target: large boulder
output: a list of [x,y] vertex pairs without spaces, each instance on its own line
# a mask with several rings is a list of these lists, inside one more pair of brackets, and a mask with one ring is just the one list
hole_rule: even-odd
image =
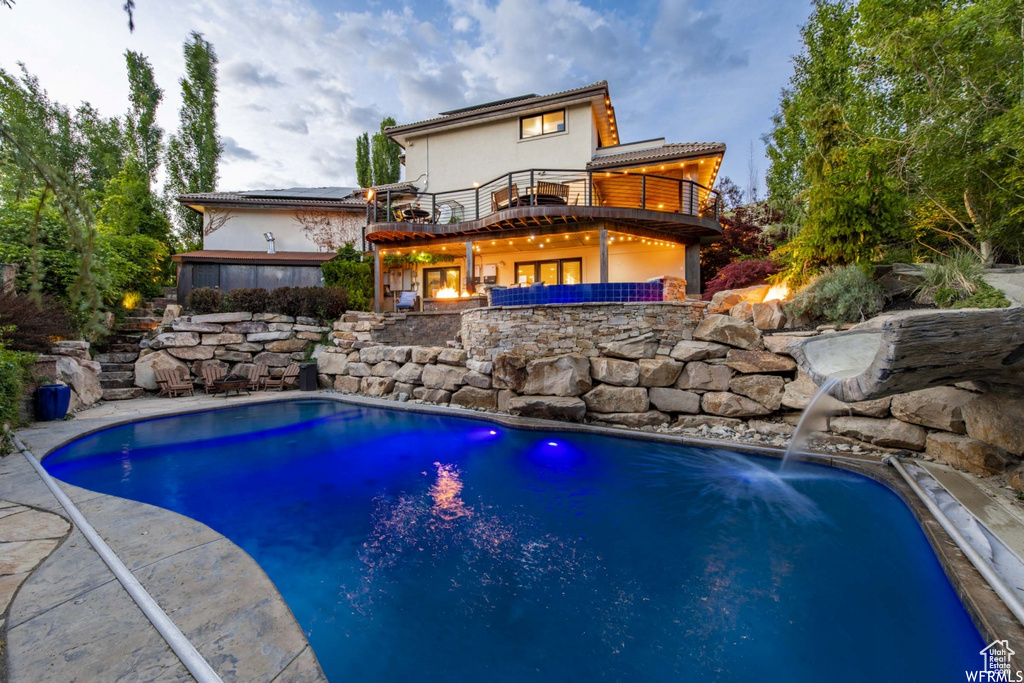
[[910,424],[894,419],[880,419],[861,417],[835,417],[830,422],[830,431],[840,435],[868,442],[882,447],[920,451],[925,449],[927,433],[922,427]]
[[210,346],[233,344],[238,344],[246,342],[246,338],[244,334],[230,333],[215,333],[211,334],[202,334],[202,344]]
[[170,332],[157,335],[150,343],[150,348],[155,349],[161,349],[171,347],[186,347],[195,346],[200,343],[200,338],[198,334],[191,332]]
[[675,413],[687,413],[694,414],[700,412],[700,395],[692,392],[677,389],[661,387],[653,387],[648,390],[650,403],[660,411]]
[[464,366],[467,359],[467,352],[463,349],[445,348],[439,353],[436,363],[457,366]]
[[555,357],[532,360],[526,366],[527,379],[521,392],[532,395],[577,396],[590,390],[592,386],[589,359],[575,353]]
[[647,333],[638,337],[619,341],[615,341],[599,345],[602,355],[630,360],[638,360],[642,358],[653,358],[657,352],[658,342],[654,337],[654,333]]
[[355,377],[366,377],[371,375],[371,366],[364,362],[354,362],[350,361],[347,366],[348,375]]
[[759,375],[741,375],[731,379],[729,385],[730,392],[755,400],[773,412],[781,407],[784,392],[785,380],[779,376]]
[[267,332],[254,333],[246,335],[245,341],[254,343],[259,342],[263,342],[282,341],[291,338],[292,334],[290,331],[269,331]]
[[647,426],[654,426],[667,425],[671,420],[670,416],[662,412],[655,410],[650,410],[643,412],[607,413],[592,414],[592,417],[599,423],[619,425],[637,428]]
[[379,397],[391,394],[394,388],[395,382],[391,377],[370,376],[361,378],[360,383],[360,392],[368,396],[375,397]]
[[474,387],[482,389],[490,389],[492,385],[492,381],[490,375],[484,374],[467,368],[467,371],[464,377],[465,384]]
[[348,359],[346,354],[342,353],[329,352],[323,353],[317,358],[318,374],[331,375],[335,376],[347,374]]
[[412,384],[422,384],[423,365],[413,362],[408,362],[403,365],[393,376],[397,382]]
[[890,409],[893,416],[903,421],[923,426],[961,434],[967,433],[962,411],[963,406],[975,399],[977,395],[971,392],[945,386],[924,389],[894,396],[891,401]]
[[713,296],[708,308],[709,313],[714,314],[727,313],[733,307],[743,302],[748,302],[753,304],[762,302],[770,289],[770,285],[765,284],[730,290],[725,290],[718,292]]
[[578,422],[582,421],[587,411],[587,407],[584,401],[577,397],[543,396],[527,396],[512,396],[508,402],[508,410],[510,414],[528,417]]
[[459,405],[471,408],[478,408],[495,409],[497,406],[497,390],[491,389],[480,388],[472,386],[464,386],[452,394],[450,401],[451,405]]
[[730,379],[733,373],[731,369],[723,365],[713,365],[697,361],[687,363],[674,386],[678,389],[706,391],[724,391],[728,390]]
[[632,412],[633,413],[646,412],[649,407],[648,393],[646,389],[638,387],[620,387],[602,384],[582,396],[589,412],[612,413]]
[[753,322],[754,326],[761,330],[775,330],[782,329],[785,325],[787,321],[787,317],[783,310],[783,303],[779,300],[772,300],[772,301],[756,304],[752,306]]
[[410,360],[415,363],[423,365],[436,363],[440,353],[445,349],[442,347],[427,347],[415,346],[411,347]]
[[[495,387],[510,389],[520,394],[526,384],[529,359],[521,355],[509,354],[500,354],[495,357],[492,367],[492,380]],[[415,350],[412,357],[416,358]]]
[[378,346],[369,346],[359,350],[359,360],[362,362],[372,366],[385,360],[385,347],[377,345]]
[[716,342],[742,349],[755,349],[759,347],[761,342],[761,332],[753,325],[727,315],[710,315],[700,322],[693,332],[694,339],[705,341]]
[[197,323],[187,320],[177,319],[172,324],[172,330],[176,332],[216,333],[223,331],[223,326],[219,324],[207,323]]
[[704,394],[701,398],[701,407],[704,412],[714,415],[735,418],[765,415],[773,411],[756,401],[746,397],[727,392],[713,391]]
[[342,393],[354,394],[359,392],[361,385],[361,379],[357,377],[339,375],[334,378],[334,389]]
[[95,403],[102,397],[102,389],[96,372],[88,367],[84,367],[75,358],[59,356],[56,359],[56,369],[57,379],[70,387],[73,392],[72,401],[69,408],[72,412],[79,410]]
[[274,341],[266,343],[265,348],[268,352],[283,353],[292,353],[302,351],[310,344],[310,341],[298,338],[292,338],[284,340]]
[[178,304],[167,304],[163,311],[161,325],[164,326],[172,325],[175,320],[182,314],[182,306]]
[[1013,454],[1020,456],[1024,455],[1024,396],[983,394],[961,407],[965,423],[967,434],[973,438],[999,447]]
[[675,383],[684,367],[683,363],[661,357],[653,359],[640,359],[639,364],[639,385],[647,387],[670,387]]
[[669,355],[674,359],[685,362],[696,361],[700,361],[713,358],[724,358],[727,354],[730,348],[726,345],[703,341],[688,340],[684,340],[677,343]]
[[219,313],[199,315],[193,315],[190,322],[197,323],[213,323],[217,324],[232,323],[247,321],[252,319],[252,314],[248,312],[233,312],[231,313]]
[[269,367],[285,367],[294,362],[290,355],[286,354],[269,352],[264,351],[256,355],[253,360],[254,363],[267,365]]
[[400,368],[400,365],[391,361],[382,361],[371,367],[371,376],[380,377],[393,377]]
[[217,347],[211,346],[201,346],[175,347],[170,347],[165,350],[176,358],[187,361],[206,360],[213,358]]
[[636,386],[639,380],[640,368],[638,364],[630,361],[601,357],[591,357],[590,362],[590,371],[593,381],[620,386]]
[[769,351],[745,350],[734,349],[729,351],[726,360],[726,364],[738,372],[746,374],[763,373],[790,372],[796,369],[796,362],[790,357],[777,355]]
[[[782,400],[782,406],[796,410],[804,410],[809,405],[819,388],[810,377],[801,371],[797,373],[797,379],[786,384]],[[819,399],[821,406],[829,413],[838,413],[844,411],[845,404],[830,396],[826,395]]]
[[1001,473],[1017,461],[1014,457],[1002,449],[987,443],[963,435],[941,432],[931,432],[927,437],[925,452],[936,460],[981,476],[989,476]]
[[156,391],[158,387],[155,376],[156,370],[175,369],[188,373],[189,369],[188,365],[182,361],[173,357],[166,351],[161,350],[140,357],[135,364],[135,385],[151,391]]
[[270,331],[270,327],[266,322],[258,321],[248,321],[244,322],[225,324],[224,331],[230,333],[236,333],[245,335],[250,334],[261,333]]
[[763,336],[763,343],[765,348],[773,353],[783,355],[790,355],[788,349],[789,345],[805,338],[796,336],[779,334]]
[[466,368],[449,365],[427,365],[424,366],[421,378],[423,385],[428,389],[436,389],[451,392],[455,391],[465,383],[464,380],[466,373],[469,372]]
[[729,309],[728,315],[741,321],[749,323],[753,323],[753,306],[756,305],[746,301],[743,301]]

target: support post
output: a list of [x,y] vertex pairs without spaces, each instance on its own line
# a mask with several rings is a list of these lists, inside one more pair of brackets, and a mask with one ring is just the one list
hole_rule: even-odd
[[608,244],[608,231],[603,223],[599,231],[599,241],[600,249],[599,253],[600,265],[600,283],[606,283],[609,281]]
[[474,264],[473,241],[467,241],[466,246],[466,274],[464,290],[472,295],[475,294],[475,286],[473,282]]
[[700,245],[699,241],[694,241],[685,245],[684,266],[684,276],[686,280],[686,288],[685,290],[687,295],[699,296],[701,292],[700,255]]
[[374,313],[381,313],[383,305],[383,282],[382,267],[383,265],[382,252],[379,245],[375,244],[374,249]]

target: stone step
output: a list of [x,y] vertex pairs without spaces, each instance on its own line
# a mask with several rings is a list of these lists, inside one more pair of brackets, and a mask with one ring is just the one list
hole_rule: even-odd
[[123,363],[101,362],[101,371],[104,373],[109,373],[134,372],[134,363]]
[[162,319],[160,318],[156,318],[149,322],[149,319],[139,319],[143,322],[133,322],[127,321],[120,324],[117,329],[120,331],[150,330],[160,326]]
[[172,296],[158,297],[150,300],[150,304],[155,308],[166,308],[166,306],[178,303],[176,296]]
[[92,359],[103,364],[134,364],[138,357],[138,352],[114,352],[108,353],[98,354]]
[[134,372],[129,370],[130,371],[121,371],[111,372],[103,371],[99,376],[100,381],[107,380],[123,380],[127,379],[131,380],[134,379]]
[[100,378],[100,384],[104,391],[108,389],[126,389],[134,387],[134,376],[127,379],[109,379],[101,375]]
[[116,343],[108,344],[105,348],[105,352],[110,353],[132,353],[130,352],[138,353],[140,349],[138,342],[132,343]]
[[137,387],[130,388],[116,388],[104,389],[102,396],[103,400],[110,401],[125,400],[137,398],[144,394],[144,389]]

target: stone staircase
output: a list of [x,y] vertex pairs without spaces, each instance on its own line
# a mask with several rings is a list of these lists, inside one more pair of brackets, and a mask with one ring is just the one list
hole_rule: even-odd
[[165,296],[152,299],[133,311],[129,312],[124,320],[119,323],[99,348],[100,353],[94,355],[93,359],[101,364],[100,383],[103,390],[103,400],[110,401],[132,399],[143,395],[144,390],[134,384],[134,364],[138,358],[141,349],[140,344],[148,331],[160,326],[162,319],[162,311],[167,305],[177,303],[172,289],[165,291]]

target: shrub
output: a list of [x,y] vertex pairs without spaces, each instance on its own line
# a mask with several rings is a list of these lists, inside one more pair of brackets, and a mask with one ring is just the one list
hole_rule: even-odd
[[714,294],[720,291],[739,288],[764,283],[768,277],[777,272],[777,268],[771,260],[753,261],[747,260],[733,262],[721,269],[716,277],[706,283],[703,298],[710,301]]
[[979,281],[977,290],[974,294],[953,304],[952,308],[956,309],[969,308],[1002,308],[1010,306],[1010,302],[1006,297],[1003,292],[983,281]]
[[244,311],[254,313],[262,313],[267,311],[270,298],[269,292],[263,288],[244,288],[232,290],[227,294],[227,308],[231,311]]
[[823,320],[837,324],[859,322],[881,311],[885,301],[885,293],[882,287],[862,269],[854,265],[839,268],[829,269],[813,279],[807,286],[798,291],[786,308],[786,313],[792,317],[807,316],[813,321]]
[[337,319],[347,308],[348,295],[345,289],[340,287],[287,287],[274,290],[269,293],[268,311],[288,315],[293,317],[304,316],[326,320]]
[[15,330],[13,326],[0,327],[0,426],[4,423],[15,425],[19,422],[19,407],[24,394],[26,385],[31,379],[31,368],[35,358],[33,354],[8,349],[5,337],[13,339]]
[[925,300],[932,299],[941,307],[950,308],[974,295],[978,291],[982,281],[983,265],[979,257],[972,252],[959,250],[950,255],[942,256],[925,269],[925,274],[921,284],[918,288],[919,297]]
[[188,296],[186,304],[188,309],[198,314],[207,314],[219,312],[223,310],[224,299],[223,294],[219,289],[209,288],[199,288],[191,291]]
[[97,254],[106,270],[103,291],[104,303],[109,307],[114,307],[122,303],[124,296],[127,292],[138,292],[145,298],[160,296],[162,292],[162,285],[167,278],[165,268],[169,262],[169,251],[167,246],[153,238],[138,234],[127,236],[115,235],[101,230],[97,240]]
[[305,297],[302,290],[306,288],[290,287],[281,287],[269,292],[268,311],[282,314],[294,317],[304,315]]
[[349,309],[366,311],[371,308],[373,297],[373,267],[371,261],[359,261],[360,253],[352,248],[350,244],[339,250],[338,257],[322,265],[321,268],[326,286],[343,288],[347,291]]
[[26,295],[16,295],[12,292],[0,293],[0,327],[8,328],[6,345],[10,350],[39,353],[48,353],[55,340],[78,337],[79,326],[75,318],[67,309],[63,301],[46,294],[41,295],[38,303]]
[[321,288],[309,288],[319,292],[318,297],[319,298],[311,308],[310,317],[315,317],[324,320],[337,320],[348,308],[348,293],[344,287],[323,287]]
[[772,245],[764,234],[764,226],[781,220],[781,213],[762,205],[750,205],[737,208],[721,217],[722,235],[719,240],[700,250],[701,272],[708,287],[712,280],[716,279],[721,271],[737,259],[765,259],[772,250]]

